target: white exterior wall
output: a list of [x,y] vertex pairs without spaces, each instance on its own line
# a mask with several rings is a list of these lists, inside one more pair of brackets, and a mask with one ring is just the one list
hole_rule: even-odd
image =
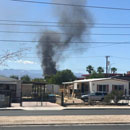
[[46,92],[53,94],[59,94],[60,92],[60,86],[58,85],[48,84],[50,85],[46,85]]
[[93,82],[89,82],[89,87],[90,93],[91,93],[95,92],[95,88],[93,86]]
[[98,91],[97,90],[97,85],[109,85],[109,94],[112,90],[112,85],[123,85],[124,87],[124,91],[126,88],[127,92],[127,96],[129,93],[129,82],[127,81],[112,79],[108,80],[104,80],[98,81],[93,81],[89,83],[90,85],[90,93]]
[[77,89],[77,85],[79,84],[75,83],[74,84],[74,89]]

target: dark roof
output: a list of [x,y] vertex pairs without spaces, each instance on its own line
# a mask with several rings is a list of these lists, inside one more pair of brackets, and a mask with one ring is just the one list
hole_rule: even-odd
[[19,80],[11,78],[0,75],[0,82],[17,82]]
[[22,84],[28,84],[41,85],[46,85],[46,83],[36,82],[22,82]]
[[118,77],[113,77],[113,78],[125,80],[130,81],[130,76],[116,76]]
[[[108,77],[119,75],[117,76],[122,76],[124,74],[116,73],[107,73],[109,74],[104,73],[103,75],[106,76],[110,76]],[[86,77],[90,76],[90,74],[89,74],[85,74],[81,76]]]

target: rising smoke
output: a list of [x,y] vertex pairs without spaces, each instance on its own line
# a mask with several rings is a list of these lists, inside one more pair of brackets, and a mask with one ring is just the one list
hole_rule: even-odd
[[[70,47],[71,46],[73,46],[74,42],[71,41],[82,41],[82,36],[84,33],[85,32],[89,33],[90,29],[90,25],[89,28],[87,23],[92,23],[92,18],[91,20],[90,14],[86,8],[79,7],[73,6],[55,6],[54,9],[54,14],[58,20],[58,29],[59,29],[61,34],[59,34],[59,31],[44,30],[44,31],[40,38],[38,46],[37,45],[38,51],[39,56],[40,54],[41,61],[41,65],[43,69],[44,76],[49,75],[49,76],[55,74],[56,74],[57,70],[56,68],[59,60],[62,58],[62,55],[58,55],[58,51],[63,50]],[[74,5],[84,5],[86,4],[86,0],[53,0],[53,2],[58,3],[62,3]],[[81,43],[79,42],[79,46]]]

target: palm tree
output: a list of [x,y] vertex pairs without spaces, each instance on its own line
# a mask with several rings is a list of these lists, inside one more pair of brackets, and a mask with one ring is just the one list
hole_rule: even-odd
[[98,73],[104,73],[104,69],[102,67],[98,67],[97,70]]
[[111,73],[115,74],[117,72],[117,68],[113,67],[111,69]]
[[94,68],[90,65],[86,67],[86,71],[90,74],[94,71]]

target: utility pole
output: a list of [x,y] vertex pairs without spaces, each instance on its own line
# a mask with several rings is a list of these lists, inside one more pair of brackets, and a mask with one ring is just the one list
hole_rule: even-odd
[[110,65],[109,60],[110,56],[106,56],[106,74],[108,74],[108,73],[109,63]]

